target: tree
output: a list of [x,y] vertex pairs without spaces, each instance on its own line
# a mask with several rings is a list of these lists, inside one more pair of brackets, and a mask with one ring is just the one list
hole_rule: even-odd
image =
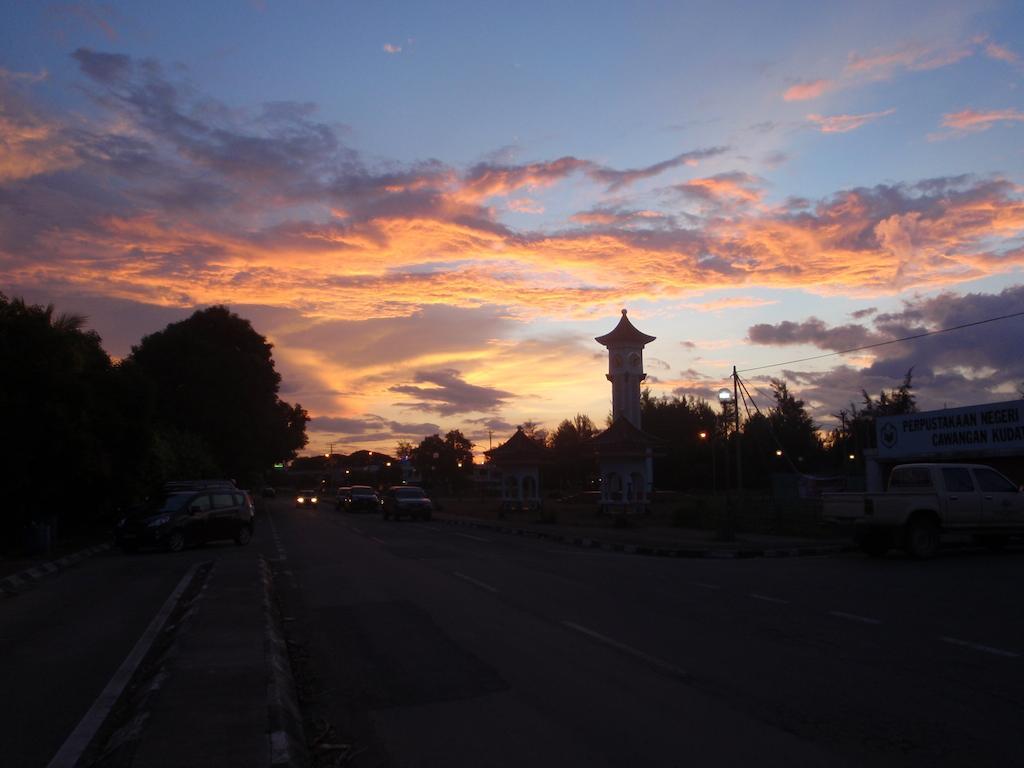
[[524,435],[533,440],[542,444],[546,443],[548,439],[548,432],[541,424],[532,420],[526,420],[521,426]]
[[840,419],[840,425],[830,431],[827,442],[835,464],[842,465],[848,461],[848,456],[852,454],[856,461],[861,461],[863,449],[876,447],[875,420],[882,416],[900,415],[917,412],[916,398],[912,391],[913,387],[912,380],[913,367],[906,372],[902,383],[897,387],[887,392],[883,389],[875,400],[866,390],[862,390],[863,406],[860,410],[854,403],[850,403],[849,409],[842,409],[835,417]]
[[659,486],[679,489],[700,486],[710,487],[712,458],[711,451],[720,449],[717,443],[701,438],[699,434],[713,435],[717,427],[717,420],[713,409],[707,401],[690,396],[654,397],[646,387],[641,393],[641,423],[644,431],[660,439],[661,446],[655,457],[654,474]]
[[548,438],[548,446],[552,450],[553,462],[551,476],[556,485],[563,490],[584,488],[589,475],[596,474],[596,465],[592,449],[587,445],[598,431],[589,416],[579,413],[571,420],[565,418]]
[[271,355],[272,345],[245,320],[223,306],[212,306],[143,339],[133,349],[129,358],[153,386],[156,424],[166,433],[171,430],[189,434],[206,448],[218,472],[247,483],[274,464],[291,458],[307,443],[305,428],[309,416],[299,404],[293,406],[278,397],[280,380]]
[[437,434],[424,438],[418,446],[412,450],[411,460],[427,487],[445,487],[449,492],[464,483],[472,473],[473,443],[458,430],[450,430],[443,439]]
[[50,528],[58,510],[64,522],[80,526],[109,509],[117,464],[115,437],[119,404],[112,394],[114,368],[95,331],[85,330],[84,316],[56,313],[53,306],[28,305],[20,298],[9,299],[0,292],[0,411],[4,419],[0,449],[4,496],[0,518],[0,540],[11,543],[32,523]]

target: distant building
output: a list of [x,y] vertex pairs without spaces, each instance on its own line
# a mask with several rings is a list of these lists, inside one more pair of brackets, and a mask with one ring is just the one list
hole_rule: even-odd
[[623,308],[621,318],[613,331],[594,339],[607,348],[609,365],[606,377],[612,384],[612,425],[594,438],[592,444],[597,455],[601,482],[601,495],[600,504],[603,511],[614,514],[632,514],[647,511],[653,489],[653,449],[659,440],[641,431],[641,385],[646,377],[643,367],[643,348],[656,338],[638,330],[628,321],[627,310]]

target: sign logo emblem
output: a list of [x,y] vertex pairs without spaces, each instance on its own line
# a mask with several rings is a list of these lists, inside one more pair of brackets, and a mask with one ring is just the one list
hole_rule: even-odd
[[887,448],[892,448],[898,443],[898,431],[892,423],[888,423],[882,428],[880,436],[882,444]]

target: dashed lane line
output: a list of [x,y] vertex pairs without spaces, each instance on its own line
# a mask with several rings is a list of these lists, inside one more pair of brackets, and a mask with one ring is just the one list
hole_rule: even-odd
[[749,593],[751,598],[767,602],[781,604],[789,604],[789,600],[782,599],[757,593]]
[[587,636],[607,646],[631,656],[674,676],[681,677],[688,677],[687,672],[668,662],[602,634],[570,621],[561,621],[562,625]]
[[369,538],[373,541],[377,542],[378,544],[386,546],[387,544],[385,541],[377,537],[373,536],[369,536]]
[[829,615],[840,618],[865,624],[874,625],[878,625],[882,623],[881,620],[840,611],[828,611]]
[[495,594],[498,593],[498,589],[486,583],[461,573],[462,572],[452,572],[452,575],[487,591]]
[[721,586],[715,584],[700,582],[691,582],[692,585],[702,588],[712,590],[716,590],[721,589]]
[[47,768],[73,768],[77,763],[114,706],[163,627],[181,596],[192,580],[202,563],[195,563],[187,571],[98,697],[49,763]]
[[978,651],[1007,658],[1016,658],[1021,657],[1019,653],[997,648],[983,644],[947,636],[940,638],[945,642],[951,644],[969,648]]

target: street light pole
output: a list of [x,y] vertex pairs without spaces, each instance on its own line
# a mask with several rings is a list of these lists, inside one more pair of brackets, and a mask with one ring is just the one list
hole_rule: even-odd
[[[728,452],[728,442],[726,439],[726,490],[725,509],[720,518],[719,539],[725,541],[730,541],[734,539],[735,535],[733,530],[732,513],[733,500],[730,487]],[[727,388],[721,388],[718,393],[718,399],[725,410],[729,402],[734,400],[732,392]],[[726,438],[728,438],[728,423],[727,414],[725,412],[723,420],[725,427]]]
[[[735,366],[733,366],[733,394],[735,413],[736,457],[737,497],[737,503],[736,507],[737,511],[742,511],[743,499],[742,457],[740,435],[740,414],[739,409],[740,399],[738,385],[739,387],[739,377]],[[734,537],[735,520],[731,520],[730,532]]]

